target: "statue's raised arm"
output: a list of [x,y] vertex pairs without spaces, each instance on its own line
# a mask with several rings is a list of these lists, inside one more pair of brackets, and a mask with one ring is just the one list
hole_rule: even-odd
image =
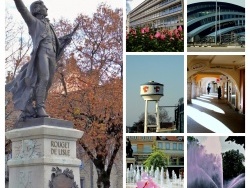
[[14,0],[17,10],[19,11],[25,21],[27,25],[30,25],[35,22],[35,19],[33,15],[32,16],[32,12],[35,12],[36,5],[36,1],[32,3],[30,7],[30,12],[24,4],[22,0]]

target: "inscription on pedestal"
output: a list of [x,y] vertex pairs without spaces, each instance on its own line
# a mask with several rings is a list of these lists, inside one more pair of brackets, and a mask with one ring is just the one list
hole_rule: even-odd
[[55,140],[51,140],[51,155],[57,155],[66,156],[70,156],[70,142],[64,141]]

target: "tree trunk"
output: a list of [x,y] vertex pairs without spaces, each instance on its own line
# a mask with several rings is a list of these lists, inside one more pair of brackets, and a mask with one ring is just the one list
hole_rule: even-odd
[[110,174],[106,174],[108,173],[103,169],[97,169],[97,176],[98,174],[97,183],[97,187],[100,188],[110,188]]

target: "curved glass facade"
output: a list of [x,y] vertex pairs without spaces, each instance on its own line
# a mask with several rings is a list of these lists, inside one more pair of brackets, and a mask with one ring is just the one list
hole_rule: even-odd
[[212,2],[201,2],[187,5],[187,29],[188,37],[187,35],[188,42],[196,42],[200,41],[205,38],[210,38],[211,42],[217,42],[222,43],[229,40],[233,40],[241,38],[244,38],[245,34],[245,8],[240,6],[229,3],[223,2],[217,2],[217,12],[216,9],[216,1]]

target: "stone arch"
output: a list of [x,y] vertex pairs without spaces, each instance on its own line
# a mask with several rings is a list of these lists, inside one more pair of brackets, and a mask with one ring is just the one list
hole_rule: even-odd
[[[234,70],[225,70],[227,71],[220,69],[216,69],[216,71],[213,71],[213,69],[209,68],[201,70],[204,71],[206,71],[210,73],[214,73],[223,75],[227,77],[228,79],[226,80],[230,80],[235,86],[236,90],[236,108],[240,109],[239,108],[240,104],[240,89],[239,91],[240,85],[240,77],[237,71],[238,70],[232,69]],[[191,96],[187,96],[188,102],[189,104],[191,101],[191,99],[200,94],[202,93],[199,90],[199,83],[198,83],[192,78],[196,75],[201,74],[203,73],[200,71],[193,71],[189,73],[189,77],[187,78],[189,81],[189,82],[191,81],[191,91],[187,93],[189,94],[190,92]],[[188,83],[188,87],[189,87],[190,83]],[[223,85],[223,82],[222,83]]]
[[[201,83],[201,93],[207,93],[207,88],[208,84],[217,79],[215,78],[217,77],[210,76],[212,77],[208,77],[204,78],[200,81]],[[209,92],[214,92],[212,87],[210,86],[211,87],[211,91]]]

